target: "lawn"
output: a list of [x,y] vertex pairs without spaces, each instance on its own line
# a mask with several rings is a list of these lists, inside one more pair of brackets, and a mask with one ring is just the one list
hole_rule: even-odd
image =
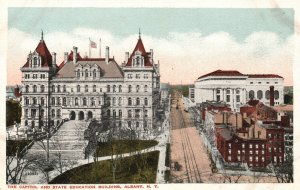
[[50,183],[53,184],[100,184],[123,183],[155,183],[156,179],[157,168],[159,155],[159,151],[154,151],[152,152],[136,155],[129,157],[125,157],[121,159],[116,160],[116,164],[115,181],[113,180],[112,167],[112,161],[108,160],[96,162],[80,166],[72,169],[60,175],[53,179]]
[[107,142],[103,142],[99,143],[96,152],[98,157],[107,156],[111,155],[112,154],[120,154],[127,153],[135,151],[141,150],[154,146],[158,144],[158,142],[154,140],[115,140],[117,141]]
[[22,151],[23,149],[26,145],[30,144],[31,140],[7,140],[6,143],[6,156],[12,156],[16,154],[16,153],[18,149],[18,152]]

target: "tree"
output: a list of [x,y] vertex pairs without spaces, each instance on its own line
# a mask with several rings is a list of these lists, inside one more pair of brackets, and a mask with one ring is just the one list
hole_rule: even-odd
[[21,106],[19,101],[13,100],[7,100],[6,103],[6,126],[8,126],[13,125],[16,121],[16,123],[20,123],[21,121]]
[[288,152],[285,159],[283,163],[277,165],[273,164],[272,163],[271,168],[276,177],[278,183],[293,183],[293,154],[290,152]]

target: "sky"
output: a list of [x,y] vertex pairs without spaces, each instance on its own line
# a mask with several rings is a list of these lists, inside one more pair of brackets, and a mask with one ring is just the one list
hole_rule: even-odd
[[[26,61],[28,53],[36,48],[41,36],[41,28],[44,32],[44,39],[50,52],[57,52],[57,63],[62,62],[64,52],[70,52],[73,46],[77,46],[82,56],[88,52],[88,44],[89,38],[96,42],[99,48],[99,38],[101,38],[101,46],[103,51],[106,45],[110,47],[110,55],[115,57],[116,61],[120,64],[124,61],[126,51],[132,52],[137,42],[139,28],[141,29],[142,39],[146,50],[154,49],[154,60],[160,62],[161,82],[169,82],[173,84],[192,84],[199,76],[218,69],[229,70],[238,70],[245,74],[264,74],[268,73],[279,74],[285,78],[285,85],[293,85],[292,71],[294,42],[294,9],[256,9],[240,8],[236,9],[198,8],[64,8],[15,8],[8,8],[8,38],[7,81],[9,85],[20,84],[21,78],[20,68]],[[93,49],[92,57],[99,57],[99,49]]]

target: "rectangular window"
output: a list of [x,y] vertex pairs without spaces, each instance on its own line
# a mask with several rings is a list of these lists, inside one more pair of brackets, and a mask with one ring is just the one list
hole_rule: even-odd
[[256,162],[258,162],[258,156],[256,156],[255,159]]
[[268,150],[269,153],[271,153],[271,147],[269,147]]
[[255,148],[258,149],[258,144],[255,144]]
[[140,74],[136,74],[136,78],[139,79],[140,79]]
[[251,150],[250,149],[249,154],[253,154],[253,151]]
[[231,148],[231,143],[228,143],[228,147]]
[[228,149],[228,154],[231,154],[231,149]]
[[250,162],[254,161],[253,160],[252,156],[250,156],[249,159]]
[[144,74],[144,79],[148,79],[148,74]]
[[243,142],[242,147],[243,148],[245,148],[245,144]]
[[253,82],[250,82],[250,84],[253,84]]
[[220,99],[220,95],[217,95],[217,100],[219,103]]
[[258,150],[256,150],[255,152],[256,156],[258,154]]
[[226,101],[229,102],[230,102],[230,95],[226,95]]
[[231,156],[228,156],[228,161],[231,161]]
[[265,160],[265,158],[264,157],[261,158],[262,160],[263,163]]
[[239,156],[237,156],[237,160],[240,161],[241,161],[241,157]]
[[264,150],[262,150],[262,154],[264,154]]
[[240,95],[237,95],[236,98],[236,102],[240,102]]
[[239,149],[237,152],[239,155],[241,153]]
[[252,144],[249,144],[249,148],[252,148]]

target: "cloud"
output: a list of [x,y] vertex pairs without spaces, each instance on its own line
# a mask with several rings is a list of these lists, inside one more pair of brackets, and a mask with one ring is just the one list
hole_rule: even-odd
[[[171,32],[164,38],[157,38],[143,33],[142,37],[146,50],[154,49],[154,57],[156,61],[160,61],[162,82],[169,82],[175,84],[192,84],[199,76],[218,69],[237,70],[243,73],[274,73],[283,76],[287,85],[292,85],[293,81],[292,76],[292,69],[294,42],[293,36],[286,39],[280,39],[275,33],[269,32],[255,32],[250,35],[242,42],[237,42],[234,37],[225,32],[218,32],[204,37],[201,33],[193,32],[185,33]],[[132,35],[124,37],[117,36],[105,30],[98,30],[86,28],[77,28],[67,33],[58,31],[50,33],[45,33],[44,38],[49,50],[57,53],[57,63],[62,62],[64,52],[70,52],[73,46],[77,46],[82,56],[88,53],[89,37],[98,44],[101,37],[102,45],[102,56],[104,55],[105,46],[110,46],[110,55],[114,57],[120,65],[124,60],[124,52],[128,51],[131,53],[137,42],[137,35]],[[21,73],[19,68],[25,63],[29,51],[34,51],[39,41],[40,36],[36,36],[26,33],[15,28],[10,28],[8,34],[8,49],[7,78],[9,84],[21,83]],[[96,58],[99,54],[99,49],[92,49],[92,56]]]

